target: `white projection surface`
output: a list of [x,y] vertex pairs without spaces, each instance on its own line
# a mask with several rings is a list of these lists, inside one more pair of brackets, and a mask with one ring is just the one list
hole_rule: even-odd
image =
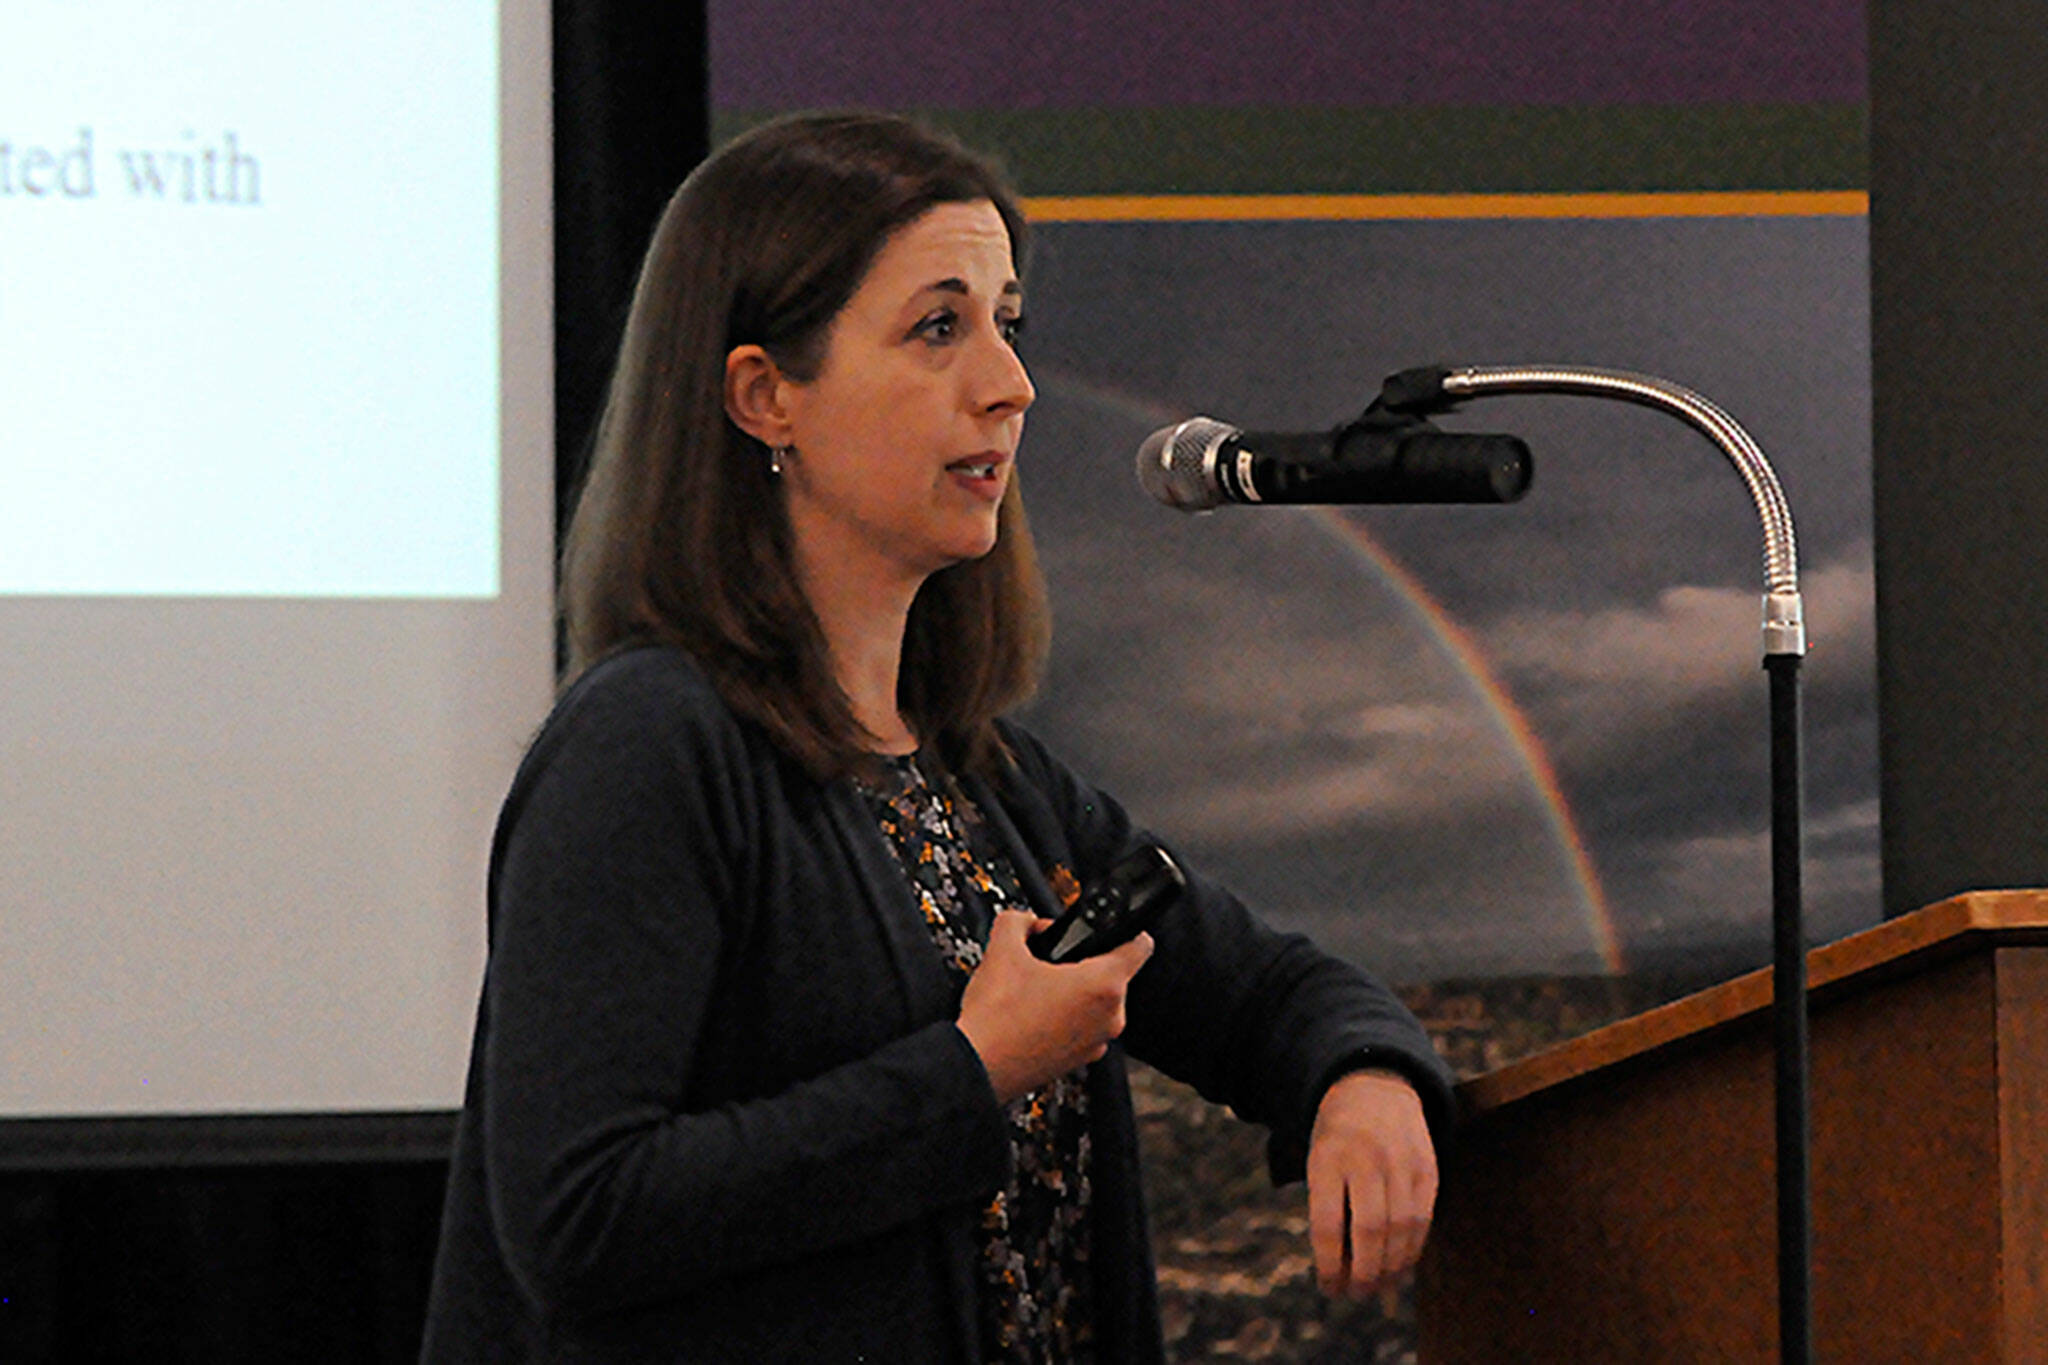
[[497,52],[495,7],[478,4],[305,5],[32,0],[8,8],[0,93],[0,374],[11,391],[0,512],[0,593],[489,597],[497,592]]
[[483,869],[495,807],[551,692],[552,449],[547,5],[518,3],[296,5],[236,0],[11,0],[0,33],[0,1099],[0,1118],[442,1109],[457,1106],[481,957]]

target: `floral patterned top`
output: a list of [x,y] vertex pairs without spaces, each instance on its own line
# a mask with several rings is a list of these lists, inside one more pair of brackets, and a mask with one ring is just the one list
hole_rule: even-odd
[[[1084,1072],[1079,1069],[1009,1103],[1006,1110],[1013,1159],[1010,1181],[982,1211],[980,1318],[984,1360],[1022,1365],[1094,1361],[1089,1255],[1090,1145]],[[978,965],[997,910],[1030,908],[1016,874],[981,815],[946,776],[929,781],[917,755],[888,758],[881,775],[861,783],[881,829],[911,884],[936,949],[962,989]]]

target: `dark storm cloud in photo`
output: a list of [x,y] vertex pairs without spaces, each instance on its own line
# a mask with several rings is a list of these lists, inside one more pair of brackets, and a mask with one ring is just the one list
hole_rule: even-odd
[[[1359,411],[1387,373],[1421,363],[1562,362],[1641,370],[1684,382],[1731,410],[1773,459],[1795,515],[1813,650],[1806,667],[1809,921],[1817,937],[1837,937],[1877,918],[1876,727],[1869,525],[1867,311],[1864,222],[1848,218],[1528,222],[1052,225],[1039,229],[1031,278],[1031,362],[1041,390],[1020,462],[1055,596],[1055,663],[1032,721],[1149,820],[1267,912],[1399,977],[1600,969],[1606,949],[1597,895],[1630,966],[1761,963],[1768,947],[1765,685],[1760,666],[1761,533],[1742,483],[1706,440],[1662,414],[1576,397],[1475,402],[1444,426],[1521,434],[1536,452],[1536,487],[1517,507],[1312,512],[1235,508],[1187,519],[1146,499],[1129,471],[1137,441],[1158,426],[1198,410],[1250,428],[1313,430]],[[1571,857],[1571,828],[1446,633],[1375,557],[1389,555],[1471,639],[1548,754],[1596,879],[1590,892]]]

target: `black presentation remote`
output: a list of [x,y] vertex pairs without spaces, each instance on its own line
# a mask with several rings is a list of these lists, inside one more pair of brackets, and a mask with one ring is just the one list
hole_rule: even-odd
[[1112,950],[1149,928],[1186,887],[1186,877],[1164,849],[1147,844],[1118,862],[1101,881],[1086,890],[1054,924],[1029,940],[1032,953],[1050,963],[1069,963]]

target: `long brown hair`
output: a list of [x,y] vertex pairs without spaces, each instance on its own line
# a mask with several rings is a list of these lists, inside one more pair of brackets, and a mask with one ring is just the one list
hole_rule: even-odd
[[[692,653],[731,707],[763,725],[793,757],[820,778],[857,766],[874,745],[832,673],[821,628],[795,574],[790,523],[764,447],[732,424],[724,405],[725,358],[734,346],[758,344],[799,383],[816,378],[829,324],[853,294],[888,236],[939,203],[990,200],[1003,218],[1021,272],[1026,228],[1013,195],[991,164],[946,138],[898,116],[831,112],[780,119],[736,139],[693,171],[665,208],[642,267],[587,474],[564,544],[561,601],[570,652],[565,683],[607,655],[637,642],[671,642]],[[1035,688],[1050,636],[1044,591],[1015,478],[1001,503],[994,551],[932,574],[911,605],[899,678],[899,705],[915,732],[954,766],[994,776],[1002,750],[993,721]]]

